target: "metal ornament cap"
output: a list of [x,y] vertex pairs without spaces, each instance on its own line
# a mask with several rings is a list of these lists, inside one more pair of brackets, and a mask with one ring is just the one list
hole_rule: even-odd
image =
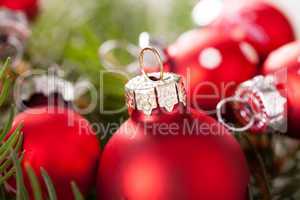
[[68,102],[73,102],[75,99],[75,94],[76,90],[74,84],[70,82],[63,78],[64,71],[60,70],[58,66],[55,65],[50,68],[48,74],[44,71],[35,72],[35,74],[29,70],[26,75],[25,73],[23,79],[20,79],[21,91],[21,101],[29,101],[36,94],[42,94],[47,98],[54,94],[59,94],[62,98],[63,101]]
[[[277,87],[281,84],[272,74],[267,76],[257,76],[252,79],[240,84],[235,93],[233,97],[226,98],[220,101],[217,106],[217,113],[218,121],[226,127],[232,131],[237,132],[243,132],[247,130],[251,130],[253,132],[258,132],[260,133],[268,131],[274,131],[284,133],[287,129],[286,123],[287,117],[287,106],[286,91],[282,91]],[[238,120],[243,126],[241,127],[237,127],[225,121],[222,115],[223,109],[228,102],[232,104],[235,115]]]
[[159,107],[164,109],[169,112],[173,111],[174,106],[179,103],[186,105],[186,93],[180,76],[176,74],[172,73],[163,73],[163,77],[160,79],[161,74],[158,72],[146,74],[150,78],[147,78],[143,75],[137,76],[129,81],[125,86],[126,98],[127,106],[132,109],[136,109],[143,112],[146,115],[150,116],[153,110]]
[[32,78],[31,82],[27,82],[23,87],[22,99],[23,101],[28,100],[36,93],[40,93],[47,97],[48,97],[52,94],[57,93],[61,95],[65,101],[73,101],[74,99],[74,89],[73,84],[57,76],[53,75],[39,75],[41,76],[36,76]]

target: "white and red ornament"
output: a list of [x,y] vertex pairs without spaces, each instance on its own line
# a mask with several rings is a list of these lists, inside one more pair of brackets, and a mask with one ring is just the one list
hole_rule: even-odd
[[250,43],[243,40],[244,38],[234,35],[224,33],[220,34],[216,29],[208,28],[200,29],[202,30],[197,29],[189,31],[181,35],[176,42],[171,45],[166,49],[167,61],[172,71],[185,77],[187,82],[189,99],[193,107],[199,109],[206,111],[214,111],[217,103],[222,99],[231,95],[237,86],[242,82],[251,78],[257,74],[259,58],[255,50]]
[[[233,98],[223,100],[219,105],[218,110],[221,111],[221,107],[226,103],[231,102],[235,105],[234,108],[238,121],[246,126],[241,129],[249,129],[254,132],[263,133],[274,131],[284,133],[291,137],[300,138],[299,130],[300,110],[300,95],[299,91],[300,83],[300,42],[296,41],[279,48],[270,54],[263,66],[263,72],[264,76],[259,76],[240,85]],[[219,117],[220,121],[223,121],[220,112]],[[237,129],[228,125],[226,125],[230,128]]]
[[261,59],[265,59],[270,52],[283,45],[294,40],[295,40],[295,33],[290,21],[283,11],[276,4],[269,1],[261,0],[201,0],[195,7],[193,11],[193,18],[196,23],[201,26],[207,26],[207,25],[219,28],[221,32],[233,32],[236,34],[244,35],[246,41],[253,45],[260,55]]
[[[245,158],[239,144],[229,132],[216,121],[202,112],[191,109],[186,106],[186,96],[181,77],[172,73],[164,73],[151,73],[138,76],[130,80],[126,85],[126,96],[130,117],[116,132],[105,147],[99,168],[97,186],[98,199],[117,199],[148,200],[153,199],[162,200],[185,199],[220,199],[243,200],[247,199],[247,188],[249,181],[249,173]],[[194,129],[187,128],[192,126],[196,125]]]

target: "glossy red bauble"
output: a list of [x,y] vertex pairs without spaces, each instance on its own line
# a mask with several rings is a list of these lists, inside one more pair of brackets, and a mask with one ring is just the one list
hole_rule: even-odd
[[266,58],[269,53],[273,50],[289,42],[293,41],[295,37],[293,29],[289,21],[283,13],[277,8],[270,3],[262,0],[225,0],[224,4],[223,11],[219,17],[215,21],[212,25],[219,28],[221,32],[238,32],[245,35],[246,40],[254,46],[260,55],[262,59]]
[[[86,195],[94,184],[98,161],[100,154],[99,144],[96,136],[87,120],[86,120],[78,114],[71,110],[59,107],[41,107],[29,109],[18,115],[14,120],[13,129],[19,124],[23,124],[22,132],[24,136],[23,146],[24,156],[21,165],[26,175],[25,167],[28,163],[32,167],[38,177],[40,182],[43,187],[43,195],[47,195],[47,191],[43,182],[40,172],[41,167],[47,171],[51,178],[57,193],[58,200],[74,200],[70,184],[74,180],[82,193]],[[25,175],[25,184],[31,195],[30,183]]]
[[247,199],[247,187],[249,179],[249,173],[243,153],[238,143],[231,134],[212,118],[202,113],[192,110],[188,113],[182,105],[177,105],[171,113],[164,110],[157,109],[153,111],[151,116],[146,116],[137,110],[133,110],[131,117],[120,128],[113,136],[106,146],[103,153],[98,175],[97,191],[99,200],[105,199],[158,200],[180,200],[184,199],[195,200],[203,199],[218,200],[224,199],[237,200],[243,200]]
[[208,28],[200,30],[196,29],[185,33],[173,44],[169,46],[166,50],[168,61],[172,72],[178,73],[186,78],[187,84],[188,95],[192,106],[197,109],[201,109],[210,113],[214,111],[217,103],[223,98],[230,96],[235,89],[240,83],[253,77],[257,73],[258,55],[251,45],[238,36],[229,34],[217,30],[215,29]]
[[300,138],[300,132],[299,134],[300,126],[299,122],[300,118],[300,40],[292,43],[285,45],[271,53],[264,64],[263,71],[264,74],[274,74],[280,81],[283,85],[283,90],[287,98],[287,120],[288,122],[287,126],[288,134],[293,137]]
[[25,13],[30,19],[33,19],[38,14],[39,6],[39,0],[0,0],[0,7],[3,7],[8,8],[12,10],[21,11]]

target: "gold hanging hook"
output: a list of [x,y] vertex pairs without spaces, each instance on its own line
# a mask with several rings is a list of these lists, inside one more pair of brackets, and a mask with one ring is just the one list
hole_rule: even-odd
[[151,80],[150,78],[144,70],[144,55],[146,51],[151,51],[156,57],[159,63],[160,67],[160,79],[158,80],[163,80],[163,65],[162,60],[160,54],[158,50],[152,47],[145,47],[147,48],[143,48],[140,53],[139,57],[139,61],[140,67],[142,72],[145,77]]

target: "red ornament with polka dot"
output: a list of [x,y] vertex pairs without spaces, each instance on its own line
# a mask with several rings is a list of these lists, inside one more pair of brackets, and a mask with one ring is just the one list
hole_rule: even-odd
[[188,108],[186,104],[185,92],[180,76],[172,73],[151,73],[138,76],[130,80],[126,85],[126,95],[129,112],[131,117],[119,128],[109,141],[104,150],[98,173],[97,192],[99,200],[105,199],[158,200],[191,199],[208,199],[217,200],[221,199],[242,200],[247,199],[247,187],[249,179],[249,173],[243,153],[238,143],[232,135],[214,119],[201,112]]
[[197,29],[189,31],[180,36],[177,41],[166,49],[167,61],[171,67],[171,71],[180,74],[186,78],[188,89],[188,95],[193,107],[197,109],[201,109],[208,112],[214,111],[217,103],[223,98],[231,95],[238,84],[253,77],[257,73],[258,55],[251,45],[238,36],[234,35],[230,35],[211,28],[200,29],[202,30]]
[[281,46],[294,40],[295,40],[294,30],[285,14],[274,5],[269,2],[261,0],[225,0],[223,4],[223,10],[220,15],[212,24],[214,26],[220,28],[220,31],[223,32],[233,31],[245,36],[246,40],[253,45],[258,52],[262,59],[265,59],[270,52]]
[[0,0],[0,7],[8,8],[12,10],[24,12],[24,14],[26,14],[29,19],[31,19],[35,18],[38,13],[39,7],[39,0]]

